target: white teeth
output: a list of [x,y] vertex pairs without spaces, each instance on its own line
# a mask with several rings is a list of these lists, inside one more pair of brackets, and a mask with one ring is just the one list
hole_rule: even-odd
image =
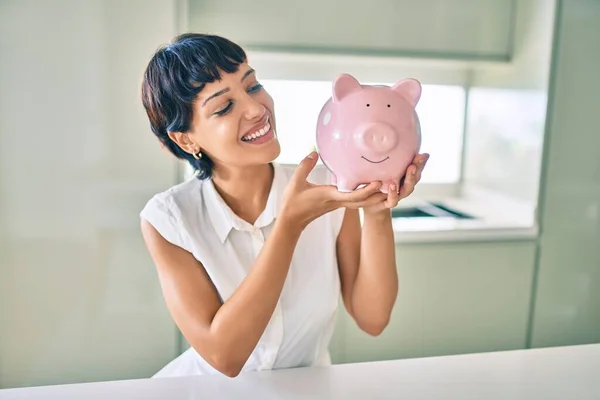
[[264,135],[269,131],[271,127],[269,123],[267,121],[267,123],[264,127],[257,131],[251,134],[247,135],[242,138],[243,141],[250,141],[255,139]]

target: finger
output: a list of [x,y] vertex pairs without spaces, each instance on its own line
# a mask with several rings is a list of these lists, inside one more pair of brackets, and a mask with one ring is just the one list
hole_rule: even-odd
[[415,187],[421,179],[422,172],[421,174],[422,169],[417,168],[415,175],[414,181]]
[[336,208],[341,207],[350,207],[350,205],[358,202],[363,201],[374,194],[380,193],[381,182],[373,182],[372,183],[362,188],[349,192],[340,192],[336,185],[312,185],[313,190],[319,191],[322,198]]
[[400,189],[399,198],[402,199],[408,197],[414,190],[416,183],[416,174],[417,168],[412,164],[408,169],[405,178],[404,183]]
[[422,153],[424,154],[419,154],[416,156],[414,158],[412,163],[420,167],[420,166],[424,166],[430,156],[428,153]]
[[343,202],[342,205],[343,207],[355,209],[367,207],[372,207],[378,205],[384,205],[387,197],[387,195],[383,193],[379,192],[374,194],[370,196],[364,200],[347,202]]
[[354,190],[354,191],[347,193],[340,192],[336,190],[336,192],[334,195],[336,200],[343,202],[356,202],[363,201],[380,190],[382,183],[378,181],[372,182],[362,188]]
[[318,160],[318,154],[314,151],[313,151],[299,163],[299,164],[291,178],[292,181],[299,182],[306,182],[308,176],[315,166]]
[[415,184],[419,182],[421,178],[422,172],[424,169],[426,165],[429,158],[429,154],[423,154],[421,158],[415,159],[414,164],[415,165],[417,166],[417,170],[416,175]]
[[404,185],[404,184],[406,177],[407,174],[405,174],[400,180],[399,186],[401,189]]
[[398,189],[395,183],[391,183],[389,187],[388,194],[387,198],[385,202],[385,206],[388,208],[392,208],[396,206],[398,204],[399,200],[399,194]]
[[337,201],[343,202],[350,201],[358,201],[362,200],[366,198],[370,195],[380,190],[381,184],[380,182],[372,182],[367,185],[361,188],[354,190],[350,192],[340,192],[336,186],[331,186],[330,194],[332,198]]

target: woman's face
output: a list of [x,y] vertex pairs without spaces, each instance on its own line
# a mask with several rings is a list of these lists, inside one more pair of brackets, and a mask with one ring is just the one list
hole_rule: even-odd
[[214,161],[217,170],[220,166],[243,167],[268,163],[276,159],[280,152],[280,146],[276,136],[273,99],[262,87],[257,80],[254,70],[247,64],[243,62],[236,73],[230,74],[222,73],[221,80],[206,84],[199,94],[194,105],[193,118],[190,131],[187,138],[196,149],[207,155]]

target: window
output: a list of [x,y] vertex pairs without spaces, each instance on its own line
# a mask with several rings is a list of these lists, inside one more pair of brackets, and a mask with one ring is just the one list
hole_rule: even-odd
[[546,106],[547,98],[544,90],[482,88],[470,89],[467,122],[468,139],[465,149],[465,181],[521,199],[533,202],[537,201],[543,149],[543,138],[546,114]]
[[[421,152],[429,152],[431,156],[421,182],[436,183],[455,183],[460,180],[466,95],[463,86],[423,85],[423,91],[417,109],[421,124],[422,138]],[[278,135],[281,146],[281,153],[277,162],[295,164],[311,151],[315,145],[316,121],[321,108],[325,102],[331,95],[331,81],[270,80],[261,78],[261,82],[274,100]]]

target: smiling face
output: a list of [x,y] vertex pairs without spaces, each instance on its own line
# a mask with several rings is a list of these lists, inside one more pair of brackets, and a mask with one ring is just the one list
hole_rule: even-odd
[[173,132],[168,135],[183,149],[189,153],[194,154],[200,150],[212,159],[217,170],[221,167],[246,167],[269,163],[276,159],[280,152],[280,146],[276,136],[273,100],[258,81],[254,70],[246,63],[241,63],[236,73],[220,73],[222,79],[206,84],[198,94],[194,102],[190,130],[186,133]]

